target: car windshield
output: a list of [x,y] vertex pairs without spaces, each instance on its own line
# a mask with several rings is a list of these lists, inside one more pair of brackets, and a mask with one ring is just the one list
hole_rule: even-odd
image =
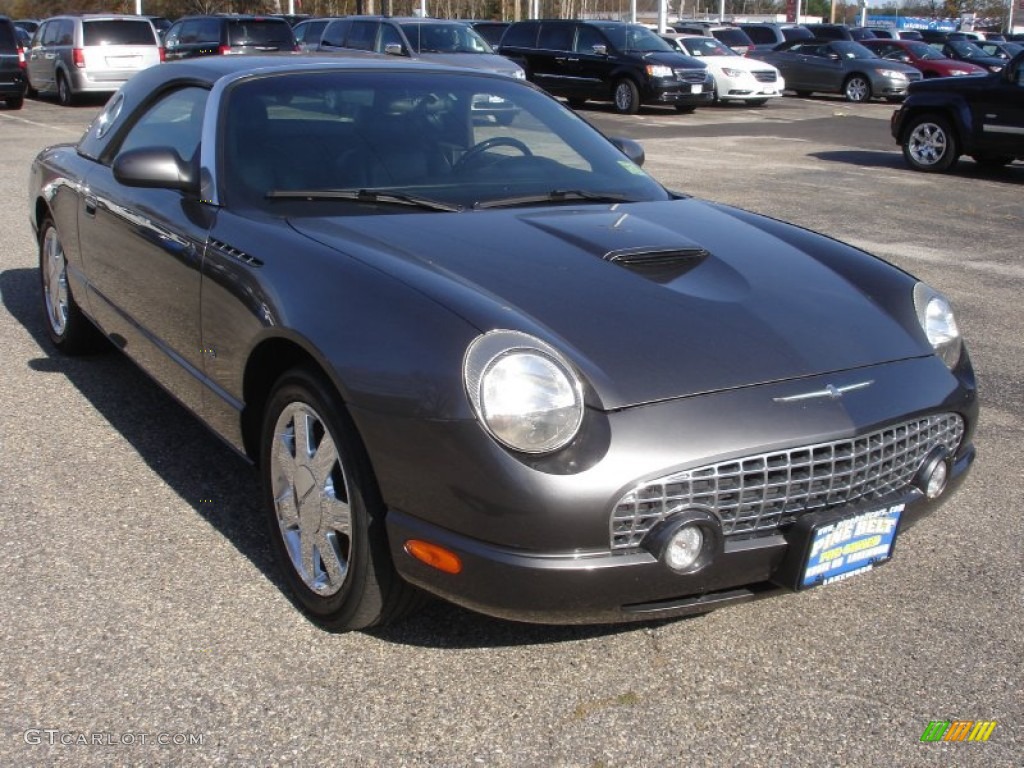
[[701,38],[680,38],[680,42],[689,54],[696,57],[713,56],[740,56],[735,51],[713,38],[699,37]]
[[600,26],[601,29],[617,49],[624,52],[672,52],[672,48],[669,44],[648,28],[638,25],[618,24],[614,25]]
[[871,50],[857,42],[847,41],[836,41],[831,44],[831,49],[844,59],[868,59],[879,58]]
[[280,214],[344,212],[445,211],[520,205],[541,201],[574,203],[667,200],[671,196],[596,130],[557,101],[527,85],[508,78],[470,74],[401,71],[379,72],[333,70],[258,77],[237,83],[225,97],[220,169],[222,190],[230,203],[255,206]]
[[951,41],[947,44],[959,56],[965,59],[980,57],[985,57],[986,53],[980,48],[972,42],[964,41]]
[[414,51],[421,53],[474,53],[479,54],[494,52],[484,39],[470,27],[460,23],[423,23],[418,22],[402,24],[401,27]]
[[937,60],[946,58],[941,52],[923,42],[914,42],[905,46],[905,50],[918,58],[925,60]]

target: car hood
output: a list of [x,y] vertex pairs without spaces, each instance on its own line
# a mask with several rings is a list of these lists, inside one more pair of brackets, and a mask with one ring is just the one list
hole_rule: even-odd
[[753,59],[741,56],[703,56],[699,59],[708,65],[719,69],[725,67],[749,72],[769,68],[774,68],[774,66],[758,59]]
[[[992,90],[1002,78],[1002,73],[988,73],[986,70],[984,75],[975,75],[962,77],[926,79],[917,82],[911,83],[909,93],[913,94],[938,92],[939,93],[969,93]],[[950,60],[951,64],[958,66],[969,66],[969,63],[956,60]]]
[[487,72],[513,76],[515,72],[522,68],[507,58],[496,54],[476,53],[441,53],[425,52],[414,55],[416,59],[433,63],[470,68]]
[[[852,249],[801,229],[723,206],[687,199],[668,202],[483,211],[292,219],[296,231],[388,272],[455,311],[479,329],[508,328],[537,334],[567,353],[593,386],[602,407],[612,409],[672,398],[841,371],[931,354],[926,345],[879,304],[879,268],[887,285],[906,279],[906,303],[911,304],[912,279],[872,258],[875,297],[828,265],[834,258],[849,265]],[[628,264],[629,255],[653,254],[654,263],[644,267]]]
[[639,56],[645,64],[657,64],[669,66],[675,68],[706,69],[707,65],[703,63],[702,59],[675,52],[666,51],[640,52],[630,52],[630,56]]

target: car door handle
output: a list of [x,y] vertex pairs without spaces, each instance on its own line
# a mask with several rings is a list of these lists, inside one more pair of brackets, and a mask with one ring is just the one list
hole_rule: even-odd
[[554,60],[559,63],[563,63],[566,61],[566,57],[555,57]]
[[97,199],[94,195],[88,194],[84,197],[84,206],[86,216],[94,217],[97,209]]

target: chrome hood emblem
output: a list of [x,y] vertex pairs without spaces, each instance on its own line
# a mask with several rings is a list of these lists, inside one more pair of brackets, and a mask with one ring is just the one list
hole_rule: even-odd
[[873,385],[874,380],[869,380],[839,387],[829,384],[823,389],[791,396],[773,398],[773,402],[787,403],[820,398],[828,398],[831,400],[839,400],[845,393],[863,389]]

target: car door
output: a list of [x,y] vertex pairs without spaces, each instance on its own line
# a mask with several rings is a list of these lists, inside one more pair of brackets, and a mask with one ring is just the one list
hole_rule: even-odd
[[601,31],[594,27],[581,23],[576,29],[574,51],[569,55],[566,69],[567,79],[566,86],[570,91],[565,95],[583,98],[606,98],[612,86],[612,71],[616,64],[615,58],[609,55],[614,50],[610,42]]
[[808,47],[802,65],[805,75],[805,81],[811,90],[834,92],[840,90],[844,76],[843,60],[830,44],[822,44]]
[[570,96],[575,95],[573,88],[573,76],[569,69],[569,59],[573,54],[574,23],[569,22],[554,21],[542,23],[538,38],[537,53],[532,62],[534,82],[553,94],[561,96]]
[[59,38],[61,19],[51,19],[43,23],[34,37],[32,47],[29,52],[26,63],[28,78],[32,88],[40,92],[51,91],[55,88],[56,54],[56,43]]
[[1024,157],[1024,58],[1017,57],[1016,66],[1010,65],[1010,69],[1000,74],[998,81],[993,87],[976,91],[971,102],[972,120],[976,133],[976,143],[986,148],[986,154]]
[[[191,409],[200,412],[202,400],[201,374],[202,360],[199,318],[200,302],[200,263],[212,216],[210,207],[175,190],[128,187],[115,180],[110,156],[87,173],[82,194],[82,208],[79,213],[79,244],[91,279],[89,301],[95,317],[107,334],[135,361]],[[184,87],[166,94],[146,110],[125,136],[116,152],[145,147],[171,146],[183,159],[196,161],[208,91],[198,87]]]

